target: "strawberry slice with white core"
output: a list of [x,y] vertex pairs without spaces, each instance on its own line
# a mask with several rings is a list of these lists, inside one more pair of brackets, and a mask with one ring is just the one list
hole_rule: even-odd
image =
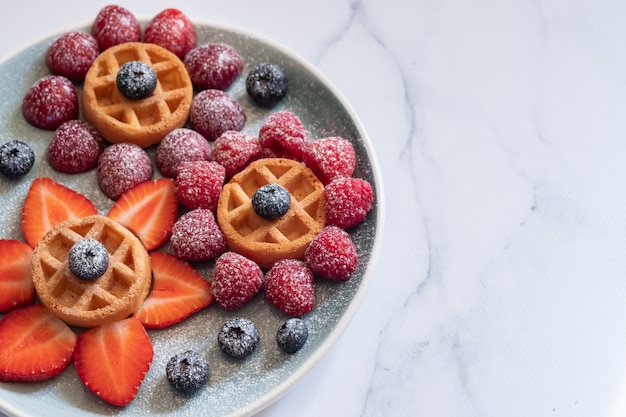
[[0,381],[7,382],[23,382],[48,380],[57,376],[71,363],[77,338],[76,334],[63,322],[40,304],[34,304],[13,311],[4,316],[0,322]]
[[113,322],[85,331],[79,335],[76,345],[74,361],[77,373],[86,387],[103,400],[113,405],[124,406],[130,403],[135,397],[150,367],[153,357],[153,346],[142,324],[133,317]]
[[203,309],[212,303],[213,299],[210,283],[203,277],[188,263],[172,255],[160,252],[152,252],[151,258],[153,277],[153,289],[134,315],[148,329],[158,329],[167,327],[180,322],[194,313]]
[[169,237],[178,212],[178,204],[174,190],[174,181],[169,178],[160,178],[162,179],[144,181],[124,193],[114,204],[107,216],[124,226],[135,234],[140,240],[148,252],[162,245]]
[[22,229],[25,240],[33,249],[45,234],[57,224],[63,221],[76,218],[82,218],[97,214],[97,209],[89,199],[81,194],[49,178],[42,177],[34,179],[26,198],[22,212]]
[[0,313],[5,313],[20,307],[32,304],[34,301],[35,292],[32,277],[31,266],[33,250],[28,244],[17,240],[0,239]]

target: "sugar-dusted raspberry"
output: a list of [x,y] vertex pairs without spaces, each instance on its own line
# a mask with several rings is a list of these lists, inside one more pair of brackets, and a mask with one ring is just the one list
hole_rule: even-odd
[[264,283],[265,293],[268,300],[277,308],[284,313],[294,317],[299,317],[312,311],[315,303],[314,278],[312,271],[306,265],[303,261],[292,259],[285,259],[276,262],[266,274]]
[[241,255],[234,252],[226,252],[217,259],[212,273],[211,288],[213,294],[217,302],[223,307],[230,310],[234,310],[239,308],[249,301],[252,297],[258,293],[263,283],[263,273],[260,267],[253,261]]
[[195,87],[201,90],[208,89],[213,89],[226,90],[235,80],[241,72],[243,65],[243,59],[236,49],[229,45],[221,43],[208,43],[196,47],[188,52],[184,59],[184,64]]
[[155,158],[156,167],[163,176],[171,178],[175,178],[179,164],[184,161],[194,161],[203,160],[208,161],[212,160],[212,148],[208,141],[200,134],[192,129],[184,128],[178,128],[167,134],[158,145]]
[[304,153],[303,161],[307,167],[312,170],[324,185],[330,183],[333,179],[341,177],[349,177],[353,175],[356,162],[355,152],[351,142],[341,137],[328,137],[315,140],[309,144]]
[[348,280],[352,275],[357,267],[358,259],[357,249],[348,233],[344,230],[336,226],[325,226],[312,241],[305,251],[304,261],[314,274],[333,280],[340,281]]
[[220,193],[225,181],[225,170],[223,166],[214,161],[184,161],[179,165],[175,182],[175,193],[179,202],[189,209],[196,209],[198,208],[209,209],[215,213]]
[[111,199],[116,200],[126,191],[142,182],[148,180],[152,177],[153,171],[150,159],[145,150],[137,145],[129,143],[118,143],[106,148],[99,159],[97,169],[97,177],[101,190]]
[[65,33],[56,39],[47,50],[46,57],[46,64],[51,74],[64,76],[74,82],[78,83],[84,81],[87,72],[99,54],[99,48],[96,39],[89,33],[82,31],[71,31]]
[[324,187],[327,200],[326,211],[326,219],[327,225],[334,225],[344,229],[354,226],[363,220],[372,207],[374,197],[371,184],[367,181],[359,178],[347,177],[336,179]]
[[245,115],[241,106],[236,100],[226,93],[220,90],[212,89],[202,91],[195,96],[192,102],[189,115],[191,127],[209,140],[213,141],[226,131],[230,130],[241,131],[245,123]]
[[22,111],[25,118],[32,125],[39,128],[49,130],[54,130],[66,121],[78,118],[79,112],[79,106],[77,90],[72,82],[65,77],[56,75],[48,75],[41,78],[30,87],[25,96],[22,103]]
[[100,10],[96,17],[92,26],[91,33],[98,43],[99,48],[101,52],[110,47],[127,42],[137,42],[141,41],[141,29],[140,24],[136,17],[127,9],[121,6],[115,5],[107,5]]
[[172,227],[172,234],[170,239],[175,255],[189,262],[198,262],[211,260],[218,257],[227,250],[227,246],[225,238],[217,223],[213,214],[209,209],[197,209],[186,213],[181,216]]
[[251,162],[261,157],[262,148],[257,138],[245,132],[229,130],[225,132],[215,140],[213,148],[213,159],[222,165],[226,170],[226,175],[228,179],[244,168]]
[[182,60],[189,51],[196,46],[197,38],[195,28],[192,22],[182,11],[173,8],[169,8],[160,12],[147,24],[144,35],[144,42],[156,44],[168,50],[176,55]]
[[259,140],[263,148],[269,149],[276,157],[287,158],[299,161],[302,161],[304,151],[309,143],[309,138],[308,133],[297,115],[289,110],[281,110],[269,116],[263,123],[259,131]]
[[63,123],[55,132],[49,145],[47,152],[47,159],[52,168],[60,172],[71,174],[85,172],[96,167],[100,156],[104,150],[104,142],[99,132],[91,125],[87,122],[75,119]]

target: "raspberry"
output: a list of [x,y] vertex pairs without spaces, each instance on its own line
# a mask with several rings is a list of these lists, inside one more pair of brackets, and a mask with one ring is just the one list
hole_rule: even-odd
[[184,58],[184,64],[195,87],[200,90],[209,89],[213,89],[226,90],[235,80],[241,72],[243,65],[243,59],[239,53],[230,45],[219,43],[209,43],[193,48]]
[[324,185],[330,183],[333,179],[341,177],[351,177],[354,171],[356,162],[355,152],[352,144],[346,139],[339,137],[329,137],[318,139],[310,143],[304,153],[303,161],[307,167],[312,170]]
[[241,255],[234,252],[226,252],[219,257],[216,262],[212,273],[211,288],[213,294],[217,302],[223,307],[229,310],[235,310],[239,308],[249,301],[260,289],[263,283],[263,273],[260,267],[256,263]]
[[374,197],[372,188],[370,183],[365,180],[358,178],[349,177],[347,178],[339,178],[333,181],[325,187],[325,192],[327,200],[326,211],[326,221],[327,225],[334,225],[344,229],[354,226],[363,220],[372,207]]
[[51,74],[64,76],[72,81],[78,83],[84,81],[87,72],[96,58],[99,54],[99,48],[96,39],[89,33],[82,31],[71,31],[62,35],[53,42],[46,53],[46,64]]
[[295,317],[299,317],[312,311],[315,303],[314,286],[314,277],[312,272],[303,261],[292,259],[285,259],[276,262],[266,274],[264,284],[266,297],[274,306],[284,313]]
[[264,122],[259,131],[259,140],[262,146],[270,150],[275,157],[294,159],[292,160],[302,161],[305,148],[308,146],[308,134],[299,118],[292,112],[287,110],[283,110],[270,115]]
[[71,174],[85,172],[96,167],[98,163],[98,160],[104,149],[104,143],[102,138],[98,131],[92,126],[86,122],[79,120],[71,120],[62,124],[55,132],[48,148],[47,153],[47,159],[52,168],[60,172]]
[[150,179],[153,173],[151,162],[149,157],[145,150],[137,145],[129,143],[119,143],[106,148],[99,159],[97,169],[97,178],[100,186],[105,195],[114,200],[116,200],[126,191],[132,188],[140,183]]
[[146,26],[144,37],[144,42],[156,44],[168,50],[176,55],[182,60],[189,51],[196,46],[197,38],[196,32],[192,22],[184,13],[179,10],[173,8],[169,8],[162,11],[155,16]]
[[223,91],[214,89],[209,89],[200,92],[193,99],[189,115],[191,127],[209,140],[215,140],[223,133],[229,130],[241,131],[245,122],[245,115],[242,108],[238,102]]
[[186,207],[190,209],[204,208],[216,212],[218,199],[225,180],[225,169],[219,163],[212,161],[185,161],[179,165],[175,182],[175,193],[178,201]]
[[272,106],[282,100],[286,94],[288,89],[288,79],[283,69],[275,63],[265,62],[254,66],[246,78],[246,91],[253,101],[263,106]]
[[357,250],[351,239],[350,235],[344,230],[335,226],[325,226],[312,241],[305,251],[304,261],[314,274],[336,281],[345,281],[351,277],[356,268],[358,260]]
[[217,223],[213,214],[209,209],[196,209],[182,215],[175,223],[172,228],[172,234],[170,239],[175,255],[187,261],[192,262],[208,261],[218,257],[227,250],[227,246],[225,238]]
[[116,5],[109,5],[102,8],[97,15],[92,26],[91,32],[96,41],[101,52],[110,47],[127,42],[141,42],[141,28],[138,20],[130,11],[123,7]]
[[78,118],[79,112],[79,105],[77,92],[73,83],[68,79],[62,76],[54,75],[47,75],[38,80],[28,90],[23,100],[22,107],[22,111],[25,118],[29,123],[36,127],[47,130],[54,130],[64,122]]
[[164,177],[175,178],[179,164],[184,161],[195,161],[202,160],[211,161],[213,152],[209,143],[202,135],[193,130],[185,128],[179,128],[168,133],[158,145],[155,158],[155,162],[158,170]]
[[229,130],[220,135],[214,142],[213,151],[213,159],[222,165],[226,170],[226,175],[228,179],[244,168],[251,162],[261,157],[262,149],[258,139],[245,132]]

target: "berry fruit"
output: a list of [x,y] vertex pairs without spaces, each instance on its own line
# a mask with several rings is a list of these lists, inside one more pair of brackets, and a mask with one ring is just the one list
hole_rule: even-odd
[[13,140],[3,144],[0,148],[0,172],[7,177],[14,178],[22,176],[31,171],[35,161],[35,155],[31,147],[27,143],[17,140]]
[[357,249],[353,243],[349,234],[342,229],[336,226],[326,226],[320,231],[307,248],[304,256],[306,264],[314,274],[336,281],[343,281],[349,279],[357,267],[358,259]]
[[238,359],[242,359],[248,356],[254,352],[260,340],[259,332],[255,324],[250,319],[238,317],[228,320],[221,328],[218,334],[218,344],[220,348],[225,354]]
[[341,137],[328,137],[312,141],[304,152],[303,162],[312,170],[324,185],[328,184],[335,178],[352,176],[355,168],[356,160],[355,152],[352,144],[348,140]]
[[156,167],[163,176],[171,178],[175,178],[179,164],[184,161],[211,161],[213,152],[209,143],[204,137],[197,132],[193,130],[185,128],[179,128],[168,133],[158,145],[155,158]]
[[144,42],[156,44],[168,50],[176,55],[182,60],[189,51],[196,46],[197,37],[194,25],[188,17],[181,11],[173,8],[169,8],[162,11],[153,17],[153,19],[147,24],[144,35]]
[[112,145],[104,150],[98,161],[97,174],[97,179],[100,186],[105,195],[114,200],[116,200],[124,193],[140,183],[145,181],[151,178],[153,173],[151,161],[145,150],[137,145],[129,143],[121,143]]
[[237,253],[233,252],[226,252],[217,259],[212,273],[211,288],[217,302],[223,307],[229,310],[235,310],[239,308],[249,301],[252,297],[258,293],[263,283],[263,274],[260,268],[256,263]]
[[51,74],[64,76],[74,82],[78,83],[84,81],[87,72],[99,54],[99,49],[97,41],[91,34],[83,31],[71,31],[62,35],[53,42],[46,53],[46,64]]
[[259,131],[259,140],[263,148],[268,149],[275,157],[286,158],[301,161],[305,150],[309,143],[308,134],[298,116],[292,112],[287,110],[281,110],[269,116],[263,123]]
[[308,339],[308,326],[304,320],[297,318],[290,318],[283,323],[279,328],[276,335],[276,340],[279,347],[286,353],[294,353],[300,350],[304,345]]
[[245,115],[243,109],[237,101],[226,93],[220,90],[213,89],[209,89],[200,92],[193,99],[189,115],[191,127],[209,140],[215,140],[223,133],[229,130],[241,131],[245,123]]
[[265,106],[272,106],[282,100],[286,94],[288,89],[288,79],[283,69],[278,64],[267,62],[256,64],[250,71],[246,79],[246,90],[249,96],[258,104]]
[[266,274],[264,283],[265,293],[268,300],[277,308],[284,313],[295,317],[299,317],[312,311],[315,303],[314,284],[314,276],[310,269],[306,266],[304,262],[294,259],[285,259],[276,262]]
[[32,262],[33,248],[21,241],[12,239],[0,239],[0,314],[6,313],[15,309],[29,305],[33,303],[35,299],[35,294],[31,268]]
[[276,183],[271,183],[262,186],[255,191],[252,198],[252,206],[256,214],[267,219],[275,219],[281,217],[289,210],[291,202],[291,196],[288,190]]
[[101,52],[110,47],[127,42],[137,42],[141,41],[141,28],[138,20],[130,11],[123,7],[116,5],[107,5],[100,10],[96,17],[92,26],[92,34],[96,41]]
[[120,67],[116,77],[116,84],[118,89],[123,96],[131,100],[138,100],[151,96],[157,85],[157,76],[153,69],[147,64],[141,61],[130,61],[125,63]]
[[106,248],[98,240],[91,238],[85,238],[75,243],[70,249],[68,255],[68,262],[69,268],[74,275],[81,279],[90,281],[98,278],[106,272],[109,262],[109,257]]
[[69,174],[74,174],[88,171],[96,167],[100,156],[104,150],[104,142],[98,131],[88,123],[77,119],[65,122],[56,129],[47,151],[47,159],[49,164],[57,171]]
[[344,229],[354,226],[363,220],[372,207],[374,197],[371,185],[368,181],[358,178],[348,177],[350,178],[339,178],[334,180],[324,188],[327,200],[326,209],[326,217],[327,225],[334,225]]
[[248,133],[240,131],[229,130],[220,135],[215,141],[213,147],[213,159],[224,167],[226,171],[226,177],[230,178],[238,172],[242,170],[251,162],[261,157],[262,153],[262,149],[258,139]]
[[223,166],[216,162],[212,161],[184,161],[179,165],[175,182],[175,191],[176,197],[180,203],[191,210],[199,208],[209,209],[214,212],[216,212],[219,196],[225,180],[225,170]]
[[177,220],[172,229],[171,242],[175,255],[189,262],[194,262],[207,261],[218,257],[227,250],[227,246],[225,238],[217,223],[211,210],[205,209],[196,209],[184,214]]
[[195,87],[200,90],[211,89],[226,90],[235,80],[241,72],[243,65],[243,59],[239,53],[230,45],[219,43],[209,43],[196,47],[188,52],[184,59],[184,64]]
[[22,111],[25,118],[29,123],[36,127],[47,130],[54,130],[66,121],[78,118],[79,110],[78,94],[74,85],[70,80],[62,76],[54,75],[47,75],[35,82],[29,89],[24,97],[22,104]]
[[196,352],[189,350],[175,355],[166,363],[166,377],[171,386],[177,390],[186,394],[192,394],[205,385],[208,380],[210,372],[210,367],[207,361]]

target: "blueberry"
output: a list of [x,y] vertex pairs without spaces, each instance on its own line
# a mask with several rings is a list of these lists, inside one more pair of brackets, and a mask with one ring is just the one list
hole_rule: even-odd
[[35,159],[35,155],[31,147],[27,144],[18,140],[14,140],[3,144],[0,148],[0,172],[6,176],[12,178],[18,177],[27,174],[33,167]]
[[208,363],[204,358],[194,351],[189,350],[182,353],[177,354],[170,359],[166,365],[166,377],[171,386],[177,390],[187,394],[194,393],[204,385],[208,380],[210,372],[210,367]]
[[291,201],[291,196],[288,190],[276,183],[271,183],[260,187],[254,194],[252,198],[252,205],[255,212],[261,217],[269,219],[275,219],[284,215],[289,209]]
[[75,243],[70,249],[68,256],[68,262],[71,272],[80,279],[89,280],[95,280],[104,274],[108,267],[109,259],[107,249],[98,241],[91,238],[85,238]]
[[153,69],[145,63],[140,61],[129,61],[122,65],[117,73],[116,82],[118,90],[127,98],[131,100],[136,100],[145,98],[151,95],[155,89],[157,84],[157,76]]
[[302,319],[296,318],[291,318],[284,322],[278,330],[276,336],[276,340],[279,347],[286,353],[295,353],[303,347],[308,338],[308,326]]
[[251,320],[239,317],[228,320],[222,327],[218,334],[218,343],[221,350],[226,354],[234,358],[243,359],[254,352],[259,342],[260,338],[257,328]]
[[286,95],[288,87],[288,79],[283,69],[275,63],[264,62],[258,64],[251,69],[246,79],[246,89],[250,97],[257,103],[264,106],[272,106],[280,101]]

